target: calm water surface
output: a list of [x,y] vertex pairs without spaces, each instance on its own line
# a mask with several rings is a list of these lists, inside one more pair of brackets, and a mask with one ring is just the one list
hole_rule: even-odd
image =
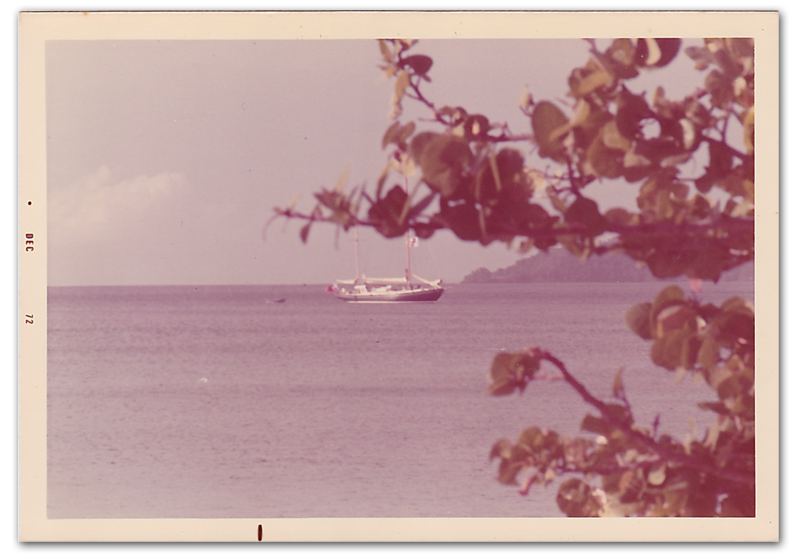
[[[649,345],[628,331],[622,318],[630,303],[651,300],[662,286],[655,284],[456,285],[435,304],[358,305],[340,302],[316,286],[49,288],[48,299],[48,514],[51,518],[180,517],[238,518],[309,517],[489,517],[562,516],[554,501],[557,484],[520,496],[515,487],[499,485],[487,454],[497,438],[516,438],[525,427],[536,425],[575,435],[587,407],[563,382],[542,382],[532,385],[524,396],[488,397],[487,371],[496,352],[539,344],[561,358],[570,370],[601,398],[610,398],[612,376],[624,365],[626,386],[638,423],[649,424],[660,413],[661,429],[682,437],[689,429],[687,415],[703,424],[712,418],[693,404],[712,396],[707,388],[687,380],[675,386],[673,374],[653,367],[648,358]],[[752,284],[704,286],[703,298],[718,302],[738,293],[752,297]]]

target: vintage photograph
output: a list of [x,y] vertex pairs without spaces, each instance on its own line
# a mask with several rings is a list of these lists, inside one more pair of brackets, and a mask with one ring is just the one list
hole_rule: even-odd
[[[777,184],[762,182],[759,144],[770,145],[772,112],[762,118],[761,59],[767,40],[741,32],[744,20],[734,18],[732,32],[638,33],[635,25],[617,34],[491,37],[432,34],[386,35],[382,26],[350,36],[304,36],[317,20],[298,16],[291,27],[298,37],[243,32],[240,37],[130,33],[51,37],[41,43],[45,189],[19,196],[21,206],[46,208],[46,230],[34,237],[46,252],[46,365],[44,394],[44,514],[48,520],[193,520],[421,519],[730,518],[753,521],[778,514],[764,498],[773,494],[778,475],[762,489],[755,467],[771,444],[760,439],[762,416],[777,383],[777,363],[762,362],[756,327],[778,330],[767,318],[772,300],[755,290],[763,266],[776,266],[765,278],[777,288],[777,257],[755,251],[774,233],[758,212],[777,204]],[[458,26],[452,17],[430,26]]]

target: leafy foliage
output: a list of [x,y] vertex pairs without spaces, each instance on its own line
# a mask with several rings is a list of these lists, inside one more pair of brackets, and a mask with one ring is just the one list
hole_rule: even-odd
[[[720,274],[754,258],[754,41],[744,38],[706,40],[702,46],[685,49],[698,71],[705,72],[704,86],[681,100],[669,100],[660,86],[649,96],[632,93],[625,83],[639,75],[668,65],[681,52],[679,38],[620,39],[612,40],[603,51],[589,39],[589,61],[568,75],[569,104],[535,100],[527,91],[519,104],[531,125],[522,135],[462,107],[437,106],[422,93],[423,84],[431,80],[432,58],[410,52],[416,40],[380,40],[381,68],[394,82],[389,125],[381,144],[392,152],[371,196],[362,189],[345,194],[341,184],[317,194],[318,205],[308,214],[278,208],[276,214],[308,221],[301,233],[304,242],[314,221],[333,222],[346,229],[357,223],[372,227],[388,238],[412,231],[422,239],[448,228],[461,239],[486,245],[496,241],[546,251],[559,243],[577,257],[621,253],[646,266],[655,277],[718,281]],[[491,449],[490,458],[499,460],[498,480],[519,486],[525,495],[534,484],[548,484],[569,474],[580,475],[562,482],[556,501],[568,516],[753,516],[755,512],[754,373],[754,312],[750,303],[735,297],[716,307],[671,285],[651,302],[632,305],[624,319],[634,333],[651,342],[652,363],[681,377],[690,373],[716,390],[719,400],[698,405],[718,415],[703,438],[680,442],[652,427],[637,426],[619,371],[613,382],[614,401],[604,402],[589,393],[560,360],[539,347],[496,355],[490,373],[490,394],[522,393],[530,383],[549,377],[542,366],[556,366],[558,376],[597,412],[582,419],[581,430],[594,436],[573,438],[535,427],[524,430],[516,442],[501,440]],[[614,208],[604,211],[584,193],[587,186],[607,180],[625,181],[638,189],[637,210]],[[416,101],[431,110],[428,130],[418,130],[415,122],[401,122],[404,101]],[[390,175],[420,176],[411,194],[396,186],[383,192]],[[514,145],[521,142],[536,145],[541,164],[534,168]],[[689,161],[708,162],[701,177],[686,176],[684,164]],[[358,211],[362,199],[369,205],[365,218]]]

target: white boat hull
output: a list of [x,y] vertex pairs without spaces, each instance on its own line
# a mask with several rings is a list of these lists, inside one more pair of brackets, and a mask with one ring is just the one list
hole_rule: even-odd
[[443,287],[433,286],[389,289],[380,288],[375,290],[355,290],[343,288],[336,292],[336,297],[344,301],[355,303],[381,302],[385,303],[418,302],[433,302],[438,300],[444,291]]

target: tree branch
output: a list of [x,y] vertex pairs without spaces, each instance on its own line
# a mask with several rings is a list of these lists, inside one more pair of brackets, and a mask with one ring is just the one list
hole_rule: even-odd
[[643,445],[664,459],[729,481],[750,485],[755,485],[753,474],[723,470],[714,466],[698,460],[689,455],[666,449],[649,436],[632,428],[632,417],[630,423],[621,420],[612,414],[605,403],[593,395],[573,376],[569,372],[561,361],[545,350],[540,359],[548,361],[557,367],[568,384],[582,397],[584,401],[596,408],[606,420],[620,430],[630,439]]

